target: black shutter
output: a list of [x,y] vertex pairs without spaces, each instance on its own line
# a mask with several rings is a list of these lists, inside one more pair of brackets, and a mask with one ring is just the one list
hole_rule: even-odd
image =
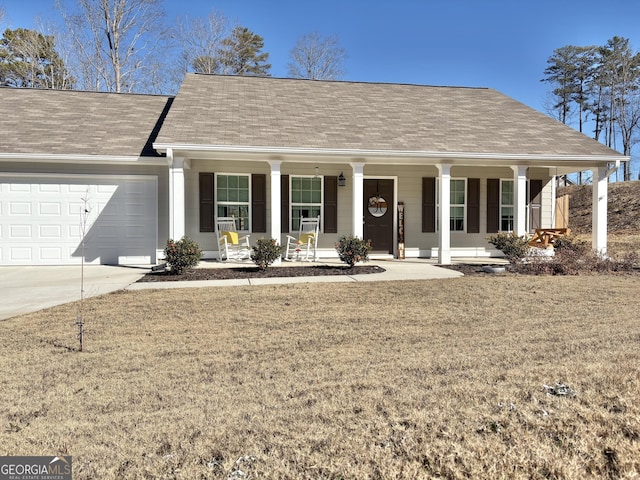
[[289,233],[289,218],[290,214],[289,205],[289,175],[281,175],[281,233]]
[[251,181],[252,203],[251,207],[252,211],[252,224],[251,226],[252,232],[263,233],[267,232],[266,223],[266,174],[251,174]]
[[498,233],[500,226],[500,179],[487,179],[487,233]]
[[422,177],[422,232],[436,232],[436,177]]
[[200,232],[215,232],[215,214],[214,210],[215,206],[215,195],[214,188],[215,184],[214,179],[214,173],[205,173],[201,172],[199,175],[199,214]]
[[338,233],[337,220],[337,214],[338,210],[337,206],[338,180],[337,176],[324,176],[324,233]]
[[469,178],[467,181],[467,192],[468,196],[467,203],[467,233],[480,233],[480,179],[474,178]]

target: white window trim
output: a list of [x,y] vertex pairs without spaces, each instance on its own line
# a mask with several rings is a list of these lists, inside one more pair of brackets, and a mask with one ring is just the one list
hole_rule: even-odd
[[[238,232],[246,233],[250,233],[252,226],[252,217],[251,219],[252,211],[252,195],[251,174],[243,173],[215,172],[215,183],[214,187],[215,197],[215,209],[216,219],[218,216],[218,205],[247,205],[248,211],[248,229],[240,230]],[[227,202],[229,201],[220,202],[218,198],[218,180],[219,176],[243,176],[248,178],[248,202]]]
[[[294,232],[293,227],[293,216],[292,211],[295,206],[318,206],[320,211],[320,227],[321,229],[323,224],[324,204],[324,176],[308,175],[290,175],[289,178],[289,233]],[[293,178],[320,178],[320,191],[321,199],[320,203],[304,203],[298,202],[294,203],[292,199],[293,197]],[[295,230],[296,233],[299,230]]]
[[[515,211],[515,184],[512,189],[513,203],[509,204],[503,204],[503,182],[510,182],[514,184],[514,180],[510,178],[501,178],[499,186],[499,200],[500,198],[499,207],[499,223],[500,227],[499,231],[506,231],[502,229],[503,219],[502,211],[503,207],[512,207],[512,226],[515,227],[516,212]],[[512,228],[511,230],[507,230],[506,232],[511,232],[515,229]]]
[[[450,232],[455,233],[467,233],[467,212],[468,190],[468,178],[464,177],[453,177],[450,179],[450,183],[457,180],[464,181],[464,204],[454,204],[450,202],[450,213],[452,207],[463,207],[463,230],[454,230],[450,229]],[[440,178],[436,178],[436,232],[438,232],[440,227],[440,221],[439,208],[440,210],[439,198]],[[451,218],[451,212],[450,214],[450,220]]]

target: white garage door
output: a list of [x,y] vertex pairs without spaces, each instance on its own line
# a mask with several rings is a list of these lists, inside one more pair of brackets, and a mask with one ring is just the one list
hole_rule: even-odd
[[[73,175],[19,176],[4,174],[0,176],[0,265],[47,265],[79,264],[84,251],[85,262],[99,264],[147,264],[156,262],[157,230],[157,178],[152,176],[78,176]],[[86,207],[88,211],[84,223],[82,213]],[[83,222],[85,234],[84,249],[82,245]]]

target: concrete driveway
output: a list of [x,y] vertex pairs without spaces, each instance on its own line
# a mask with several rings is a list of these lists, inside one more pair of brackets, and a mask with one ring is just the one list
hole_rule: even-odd
[[[434,260],[426,259],[409,259],[401,261],[389,260],[372,260],[372,263],[382,266],[386,272],[373,275],[329,276],[255,279],[251,280],[215,280],[209,281],[134,283],[142,276],[150,271],[150,266],[119,266],[89,265],[84,267],[84,282],[85,298],[123,289],[136,290],[147,289],[276,284],[310,282],[357,282],[437,279],[458,277],[463,274],[453,270],[437,267]],[[0,320],[66,303],[80,300],[81,278],[81,266],[43,266],[33,267],[23,266],[21,267],[0,267]],[[199,267],[220,268],[229,268],[229,264],[203,261]],[[338,259],[320,262],[321,263],[343,265]]]
[[[2,266],[0,270],[0,320],[23,314],[66,303],[80,300],[81,290],[81,266],[44,266],[32,267],[26,266],[14,267]],[[123,289],[135,282],[143,275],[149,271],[149,267],[132,267],[96,265],[85,265],[84,270],[84,284],[85,298]]]

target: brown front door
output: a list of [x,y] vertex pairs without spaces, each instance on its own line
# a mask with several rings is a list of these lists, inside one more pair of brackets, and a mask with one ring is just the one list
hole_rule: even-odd
[[390,179],[364,179],[364,239],[370,241],[372,246],[372,252],[393,254],[393,236],[394,180]]

